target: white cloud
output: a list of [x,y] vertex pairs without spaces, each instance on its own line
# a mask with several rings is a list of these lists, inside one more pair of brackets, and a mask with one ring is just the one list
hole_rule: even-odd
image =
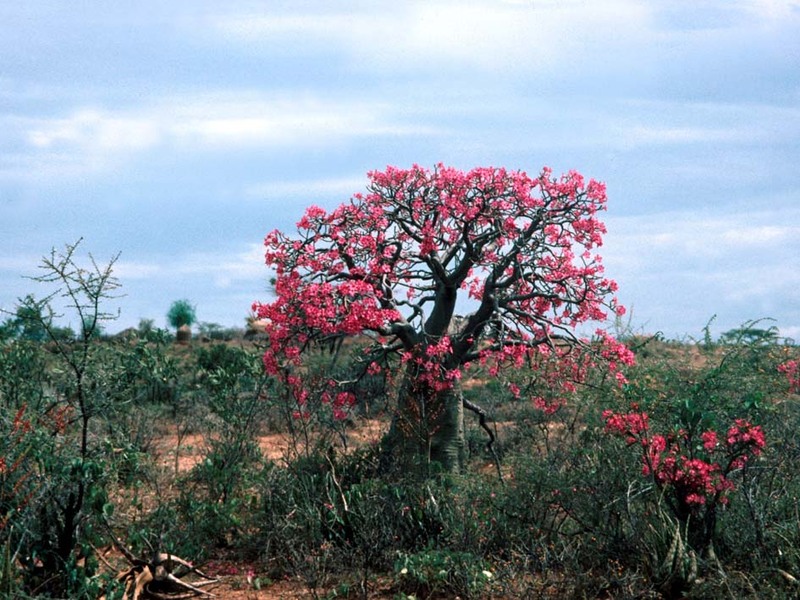
[[601,79],[600,89],[635,79],[640,87],[668,73],[677,62],[688,60],[714,68],[716,77],[735,66],[714,53],[721,47],[750,45],[757,48],[774,42],[776,33],[791,39],[800,17],[797,0],[760,0],[696,1],[689,7],[668,0],[607,0],[599,3],[586,0],[475,0],[468,2],[452,0],[411,0],[400,3],[364,3],[343,1],[335,3],[281,3],[271,10],[260,4],[257,9],[208,13],[201,19],[188,19],[186,29],[227,40],[240,51],[256,53],[265,48],[281,53],[287,47],[300,54],[325,53],[332,62],[345,64],[351,69],[384,74],[457,72],[483,78],[499,75],[524,79],[553,75],[559,83],[569,79],[577,88],[587,79]]
[[738,145],[774,145],[780,143],[794,143],[800,133],[800,110],[793,106],[788,107],[748,102],[692,102],[661,100],[629,100],[621,101],[616,108],[617,113],[609,111],[605,116],[600,116],[603,136],[627,148],[635,148],[640,146],[705,144],[721,147],[732,147]]
[[165,274],[165,269],[161,266],[156,264],[136,261],[132,261],[118,260],[114,265],[114,275],[121,281],[127,280],[146,279],[152,278],[156,276]]
[[659,127],[635,125],[622,132],[622,142],[627,146],[635,146],[657,144],[675,144],[721,142],[730,142],[742,138],[742,132],[736,129],[721,129],[697,127]]
[[325,46],[345,53],[355,60],[358,67],[429,70],[452,64],[458,67],[470,65],[489,70],[540,70],[590,57],[587,47],[598,44],[607,51],[625,47],[631,39],[643,39],[650,13],[647,6],[633,0],[616,0],[600,3],[579,0],[479,1],[469,3],[450,1],[428,2],[420,0],[391,6],[383,5],[381,10],[360,10],[341,3],[338,8],[305,12],[301,9],[291,14],[231,14],[208,17],[204,25],[236,43],[278,45],[301,37],[313,45]]
[[179,144],[218,146],[280,145],[285,147],[314,146],[328,142],[333,139],[343,139],[371,135],[406,135],[423,131],[398,122],[389,107],[381,104],[358,101],[340,101],[299,94],[247,98],[241,99],[229,98],[226,94],[190,100],[175,110],[165,110],[171,117],[168,123],[162,116],[163,126],[169,138]]
[[36,148],[47,149],[62,147],[82,148],[94,151],[116,151],[139,150],[147,148],[158,142],[159,136],[158,128],[153,121],[145,117],[134,117],[88,109],[82,109],[67,117],[51,119],[35,119],[27,130],[27,139],[30,145]]
[[430,127],[406,124],[394,108],[379,102],[329,98],[299,93],[256,93],[241,91],[167,98],[132,109],[79,108],[63,116],[44,118],[0,116],[0,124],[7,133],[4,145],[11,147],[1,154],[0,176],[19,179],[48,176],[79,175],[112,167],[124,160],[159,147],[170,150],[215,151],[236,148],[314,148],[366,136],[402,136],[435,133]]
[[800,272],[788,268],[784,265],[778,264],[766,264],[746,265],[742,264],[735,267],[729,267],[708,273],[707,278],[719,292],[720,304],[738,304],[751,303],[758,305],[776,306],[780,299],[787,300],[796,295],[796,291],[800,285]]
[[784,22],[788,19],[796,19],[800,17],[800,0],[748,0],[744,4],[747,11],[755,21],[766,23]]
[[80,108],[55,117],[26,117],[10,115],[0,116],[0,124],[6,136],[0,142],[0,178],[21,179],[41,179],[51,176],[64,176],[79,175],[104,169],[117,165],[120,161],[147,150],[158,144],[161,138],[160,124],[149,115],[89,108]]
[[634,217],[608,217],[607,222],[610,231],[605,250],[622,259],[635,257],[636,264],[660,264],[667,260],[677,266],[676,258],[681,261],[692,260],[688,268],[701,267],[703,261],[722,258],[747,257],[749,263],[757,259],[760,253],[773,252],[770,260],[783,256],[789,258],[794,250],[800,245],[800,211],[784,211],[780,212],[741,212],[724,216],[704,214],[695,212],[654,214]]
[[250,244],[243,250],[228,252],[206,252],[192,253],[176,258],[175,263],[168,269],[169,275],[180,276],[205,276],[209,281],[213,281],[215,287],[224,289],[230,287],[234,282],[241,281],[250,282],[264,280],[268,274],[264,260],[264,248],[259,244]]
[[[114,275],[125,285],[125,281],[150,281],[154,284],[169,279],[194,278],[201,277],[208,281],[214,281],[216,287],[225,288],[238,281],[257,281],[265,278],[267,274],[264,259],[264,247],[260,244],[248,244],[239,249],[193,252],[171,256],[167,267],[164,263],[164,257],[159,257],[159,262],[144,260],[119,260],[114,265]],[[0,269],[4,265],[0,261]]]
[[605,246],[602,250],[608,275],[619,282],[621,301],[634,305],[638,317],[649,321],[653,315],[681,315],[684,320],[676,323],[659,322],[655,326],[662,329],[674,327],[685,332],[702,326],[702,320],[720,314],[720,326],[729,328],[746,319],[785,315],[779,326],[791,326],[792,311],[785,309],[799,300],[800,272],[792,268],[800,251],[800,210],[781,211],[741,212],[722,216],[692,212],[673,212],[634,217],[611,217],[606,220],[609,228]]
[[739,248],[769,247],[777,244],[795,242],[800,238],[800,226],[773,225],[748,226],[740,224],[729,227],[720,233],[720,239],[725,244],[731,244]]

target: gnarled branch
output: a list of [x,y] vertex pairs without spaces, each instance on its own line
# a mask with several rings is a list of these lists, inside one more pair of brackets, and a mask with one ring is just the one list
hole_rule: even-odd
[[480,427],[485,430],[489,438],[486,446],[487,450],[492,454],[495,464],[500,482],[504,484],[499,458],[494,447],[494,442],[496,441],[496,437],[494,433],[487,423],[487,413],[483,408],[467,399],[462,396],[462,404],[464,408],[478,415]]

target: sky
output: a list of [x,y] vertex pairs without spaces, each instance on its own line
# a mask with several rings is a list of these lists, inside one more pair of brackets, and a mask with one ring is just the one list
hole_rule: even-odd
[[241,328],[254,301],[269,301],[269,272],[264,263],[263,237],[273,228],[291,232],[309,204],[331,209],[366,188],[366,172],[394,165],[501,166],[535,175],[546,165],[559,172],[573,169],[607,184],[609,198],[603,256],[607,275],[620,283],[619,298],[629,309],[629,329],[681,339],[699,336],[711,317],[717,334],[758,318],[790,338],[800,339],[800,0],[571,0],[267,1],[141,0],[137,2],[30,0],[0,3],[0,309],[13,312],[17,299],[29,293],[42,297],[51,289],[32,281],[44,255],[80,240],[78,258],[104,264],[119,253],[114,269],[125,295],[106,306],[121,313],[106,329],[111,333],[150,319],[163,328],[171,302],[186,298],[196,306],[198,321]]

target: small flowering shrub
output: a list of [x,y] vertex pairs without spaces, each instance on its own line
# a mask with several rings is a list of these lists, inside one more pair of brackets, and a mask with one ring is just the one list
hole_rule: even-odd
[[17,410],[12,419],[0,418],[0,544],[9,540],[12,533],[13,526],[23,518],[37,489],[37,473],[30,456],[35,444],[37,435],[28,416],[27,407],[24,405]]
[[778,366],[778,371],[784,374],[789,384],[790,391],[793,393],[800,393],[800,360],[790,360]]
[[373,418],[385,414],[387,397],[393,384],[388,371],[370,371],[363,363],[364,340],[356,340],[331,352],[323,348],[313,348],[305,351],[302,374],[286,373],[282,376],[268,378],[271,386],[265,393],[273,427],[288,434],[287,458],[292,460],[302,457],[308,458],[333,446],[348,450],[348,430],[361,417]]
[[25,532],[34,516],[36,496],[42,484],[36,469],[34,448],[42,441],[30,420],[27,406],[23,405],[16,412],[0,413],[0,597],[11,598],[21,594],[22,579],[11,556],[21,547],[25,540]]
[[669,433],[655,433],[650,430],[648,414],[635,405],[630,412],[622,413],[606,410],[603,414],[607,432],[624,438],[629,446],[635,447],[641,453],[642,475],[651,478],[675,517],[685,524],[694,516],[693,527],[700,528],[695,537],[703,547],[713,542],[717,507],[729,503],[729,493],[735,488],[734,477],[742,472],[749,461],[761,454],[766,444],[765,436],[760,426],[753,425],[744,419],[736,419],[722,438],[715,430],[705,430],[698,435],[682,429]]
[[[605,409],[597,411],[597,426],[586,430],[583,442],[588,461],[573,475],[593,488],[597,501],[573,499],[569,509],[594,528],[594,536],[612,548],[643,557],[637,565],[663,594],[720,594],[708,591],[716,577],[711,572],[740,569],[750,573],[769,564],[795,574],[800,561],[791,529],[796,520],[788,498],[797,496],[800,485],[793,466],[800,456],[800,437],[796,432],[797,410],[786,394],[795,347],[776,338],[769,343],[728,335],[715,342],[708,334],[703,341],[690,343],[641,338],[629,339],[638,364],[625,370],[627,383],[595,390],[591,398]],[[595,505],[599,518],[592,519],[588,508]]]

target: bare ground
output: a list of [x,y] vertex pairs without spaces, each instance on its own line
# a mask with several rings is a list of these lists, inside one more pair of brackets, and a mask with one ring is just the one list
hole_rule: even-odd
[[[219,558],[202,565],[203,572],[220,581],[205,589],[217,598],[239,600],[297,599],[314,597],[302,581],[289,579],[272,581],[263,573],[259,573],[259,564]],[[153,458],[162,467],[164,475],[174,477],[176,466],[178,474],[186,473],[203,460],[209,448],[209,438],[203,434],[192,434],[181,436],[172,431],[159,436],[153,450]],[[384,420],[359,420],[358,426],[347,430],[347,448],[354,449],[379,440],[388,427]],[[290,455],[291,439],[287,433],[274,433],[258,436],[258,444],[265,458],[279,463]],[[121,554],[108,547],[104,561],[115,569],[125,566]],[[388,589],[376,589],[369,597],[379,599],[393,597]]]
[[[209,438],[204,434],[191,434],[183,436],[167,432],[159,438],[155,448],[154,455],[159,464],[165,468],[174,470],[177,456],[177,469],[179,473],[187,472],[203,460],[208,449]],[[351,449],[360,447],[378,441],[388,428],[388,423],[377,419],[367,419],[358,421],[358,427],[347,429],[347,447]],[[276,433],[257,436],[258,444],[265,458],[274,461],[279,462],[290,456],[292,444],[290,435],[286,433]]]

